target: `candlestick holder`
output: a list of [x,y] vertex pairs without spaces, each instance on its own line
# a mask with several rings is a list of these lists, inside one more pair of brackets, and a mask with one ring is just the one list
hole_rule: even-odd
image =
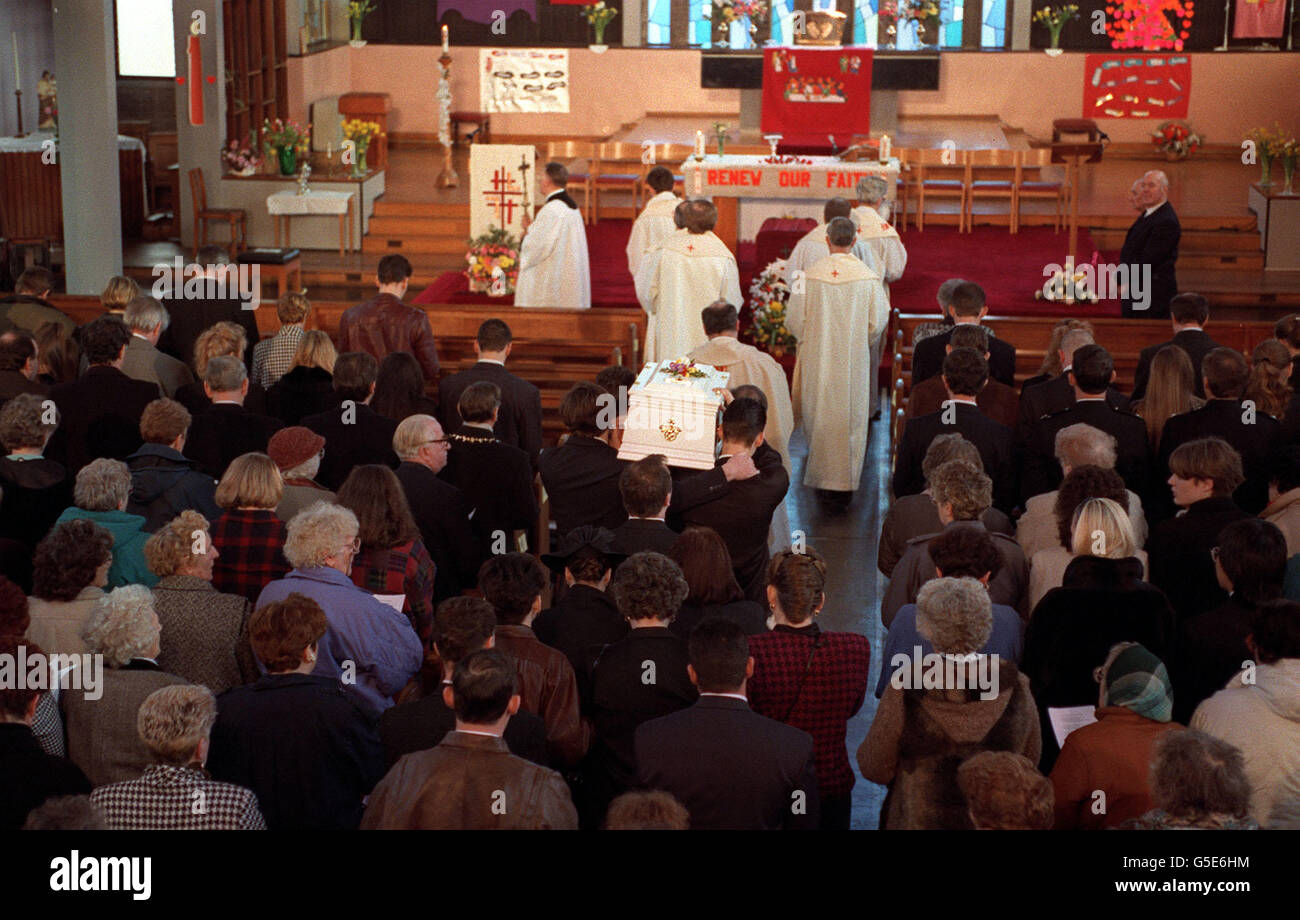
[[16,102],[17,124],[17,132],[15,136],[20,138],[28,136],[23,127],[22,109],[21,100],[22,93],[20,89],[15,89]]
[[443,168],[435,181],[439,188],[452,188],[458,186],[459,180],[453,166],[450,124],[451,91],[449,81],[449,72],[452,56],[445,52],[439,57],[440,73],[437,96],[441,105],[439,132],[439,139],[443,149]]

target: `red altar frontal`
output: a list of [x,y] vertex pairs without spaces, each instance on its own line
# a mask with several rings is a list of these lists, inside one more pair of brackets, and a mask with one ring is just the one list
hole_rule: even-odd
[[764,49],[761,126],[764,134],[781,134],[783,146],[829,148],[832,139],[836,147],[843,148],[852,145],[854,135],[868,135],[870,125],[870,101],[873,51],[869,48],[851,47],[816,49],[801,46]]

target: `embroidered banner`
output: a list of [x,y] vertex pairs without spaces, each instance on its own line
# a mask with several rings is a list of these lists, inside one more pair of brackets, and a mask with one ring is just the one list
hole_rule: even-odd
[[873,49],[856,47],[813,49],[802,47],[765,48],[762,94],[761,128],[764,133],[783,135],[783,144],[798,146],[820,145],[830,149],[830,135],[840,149],[850,146],[854,134],[867,135],[869,131]]
[[[470,237],[474,238],[488,231],[491,227],[504,228],[518,239],[522,236],[523,204],[526,198],[532,205],[537,206],[536,177],[534,173],[536,150],[532,145],[475,144],[470,146]],[[527,169],[521,172],[520,165],[526,165]]]

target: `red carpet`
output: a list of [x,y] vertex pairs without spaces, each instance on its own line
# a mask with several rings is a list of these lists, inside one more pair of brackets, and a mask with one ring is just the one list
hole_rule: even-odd
[[[1034,293],[1043,287],[1045,266],[1063,262],[1068,241],[1067,233],[1056,234],[1051,228],[1029,227],[1012,236],[1001,228],[985,227],[963,234],[950,227],[933,227],[928,231],[909,230],[903,237],[909,255],[905,276],[891,286],[891,303],[905,313],[939,313],[934,296],[941,282],[956,276],[978,283],[985,289],[990,315],[1120,316],[1119,302],[1105,300],[1095,305],[1076,304],[1070,307],[1034,298]],[[632,221],[608,219],[587,227],[593,306],[637,308],[634,285],[626,265],[626,248]],[[415,303],[491,304],[512,302],[512,298],[469,293],[464,273],[447,271],[414,298]],[[748,299],[748,283],[761,267],[753,264],[755,245],[742,243],[739,254],[742,289]],[[1087,230],[1081,230],[1079,243],[1080,261],[1089,261],[1096,246]]]

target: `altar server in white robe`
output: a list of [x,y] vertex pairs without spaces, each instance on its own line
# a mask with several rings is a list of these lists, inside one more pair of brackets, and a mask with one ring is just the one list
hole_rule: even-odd
[[649,253],[641,264],[635,280],[638,300],[650,318],[647,329],[646,360],[651,362],[686,356],[692,348],[707,341],[700,322],[700,310],[721,298],[740,307],[743,302],[735,256],[712,231],[717,221],[717,209],[709,200],[693,199],[683,205],[684,228],[669,235],[659,250]]
[[787,311],[786,327],[798,338],[793,400],[797,422],[803,424],[809,447],[803,483],[817,489],[842,493],[853,492],[858,487],[867,446],[869,418],[876,384],[870,361],[871,342],[883,334],[890,316],[881,278],[851,253],[857,229],[849,218],[835,218],[827,229],[830,255],[809,269],[802,289],[792,289]]
[[647,175],[645,185],[653,194],[633,225],[626,250],[629,272],[634,279],[642,262],[647,254],[662,247],[663,241],[677,229],[674,219],[674,212],[681,200],[673,192],[675,180],[671,170],[663,166],[654,166]]
[[[836,217],[852,218],[852,203],[843,198],[832,198],[823,206],[823,222],[812,229],[797,242],[788,259],[788,277],[792,279],[796,277],[794,272],[802,272],[806,274],[813,265],[831,253],[826,241],[827,226]],[[865,247],[855,244],[851,254],[866,261],[867,253]]]
[[525,218],[525,231],[520,250],[520,266],[516,284],[515,305],[521,307],[556,307],[587,310],[591,305],[590,267],[584,223],[576,202],[565,191],[569,173],[563,164],[551,161],[539,175],[539,190],[545,201],[530,222]]

